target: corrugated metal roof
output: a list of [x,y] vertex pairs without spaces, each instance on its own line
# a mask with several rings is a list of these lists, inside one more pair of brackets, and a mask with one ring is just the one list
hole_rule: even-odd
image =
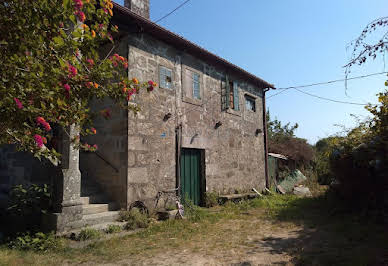
[[268,155],[273,157],[285,160],[289,160],[288,159],[286,156],[279,154],[271,153],[268,153]]
[[173,46],[190,54],[198,56],[201,59],[223,67],[237,75],[252,82],[260,88],[270,88],[275,89],[274,85],[271,84],[252,74],[237,66],[218,56],[195,44],[172,32],[133,12],[129,9],[114,2],[114,19],[118,19],[122,22],[134,22],[143,28],[145,32]]

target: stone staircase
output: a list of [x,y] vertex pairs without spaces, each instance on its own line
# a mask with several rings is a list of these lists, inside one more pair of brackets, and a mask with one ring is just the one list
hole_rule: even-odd
[[81,184],[81,197],[83,212],[82,226],[87,226],[91,227],[96,225],[100,227],[103,224],[110,224],[116,222],[119,216],[119,208],[118,204],[109,200],[109,199],[94,181],[88,178],[83,178]]

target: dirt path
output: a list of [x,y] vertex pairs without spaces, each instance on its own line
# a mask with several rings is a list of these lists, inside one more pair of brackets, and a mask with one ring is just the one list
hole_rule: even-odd
[[215,224],[207,230],[206,234],[194,236],[192,240],[172,249],[173,248],[158,250],[152,254],[133,257],[116,262],[102,265],[247,265],[293,265],[292,258],[286,251],[292,248],[297,248],[299,236],[302,228],[288,223],[271,222],[255,218],[254,214],[250,214],[245,220],[231,220],[223,221],[222,224]]

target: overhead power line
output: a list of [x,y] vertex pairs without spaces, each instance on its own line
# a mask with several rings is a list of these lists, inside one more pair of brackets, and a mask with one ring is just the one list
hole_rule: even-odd
[[190,1],[191,0],[187,0],[181,4],[174,9],[170,12],[165,15],[159,19],[154,22],[157,23],[166,18],[182,7]]
[[361,105],[365,106],[369,104],[359,103],[351,102],[341,101],[333,99],[327,98],[313,94],[303,91],[297,88],[293,88],[296,90],[297,90],[297,91],[310,96],[315,97],[320,99],[329,101],[338,103],[347,104],[357,105]]
[[[349,80],[360,79],[368,77],[373,76],[384,74],[387,74],[388,72],[380,72],[378,73],[374,73],[366,75],[359,76],[347,78],[348,79],[340,79],[323,82],[314,83],[310,84],[297,86],[293,86],[282,88],[277,88],[277,90],[281,90],[281,91],[266,98],[269,99],[278,95],[288,90],[292,89],[296,89],[310,87],[314,86],[323,85]],[[301,92],[304,93],[304,91]]]

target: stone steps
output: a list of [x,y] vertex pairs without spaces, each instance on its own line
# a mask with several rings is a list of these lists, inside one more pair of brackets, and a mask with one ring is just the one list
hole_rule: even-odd
[[113,202],[105,204],[86,204],[82,206],[83,208],[83,214],[85,217],[85,215],[101,213],[110,211],[117,210],[117,204],[116,204]]
[[103,194],[99,194],[95,195],[92,195],[81,197],[81,200],[84,205],[91,204],[100,204],[109,202],[109,199]]
[[84,221],[85,226],[90,226],[99,224],[116,222],[119,217],[119,211],[108,211],[104,212],[93,214],[84,215],[82,220]]

